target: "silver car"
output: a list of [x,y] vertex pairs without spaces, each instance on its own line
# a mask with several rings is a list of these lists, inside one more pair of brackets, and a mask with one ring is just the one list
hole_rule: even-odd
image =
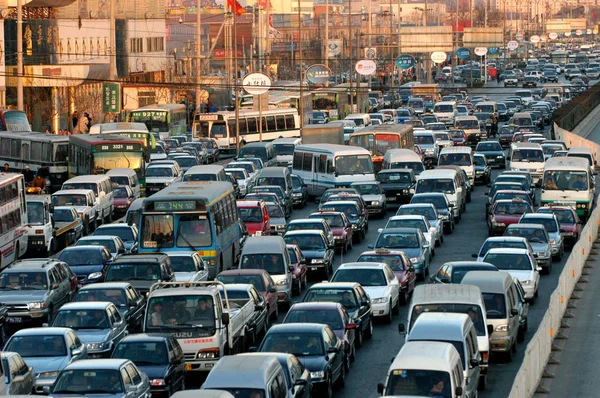
[[390,217],[384,229],[391,228],[420,228],[431,247],[432,255],[435,255],[435,246],[440,246],[440,238],[438,234],[438,230],[436,228],[432,227],[427,218],[421,215],[403,215],[399,216],[394,216]]
[[[18,353],[5,351],[0,354],[0,360],[2,371],[4,375],[4,379],[2,383],[0,383],[0,395],[27,395],[31,394],[34,383],[34,378],[33,369],[29,367]],[[13,364],[13,366],[9,366],[9,362]]]
[[151,398],[151,393],[148,376],[137,368],[132,361],[124,359],[102,359],[100,360],[85,360],[77,361],[67,366],[59,375],[55,383],[49,391],[51,397],[64,397],[96,395],[113,398]]
[[444,233],[442,216],[438,212],[436,206],[430,203],[417,203],[413,204],[409,204],[400,206],[396,213],[396,216],[407,215],[421,215],[425,217],[434,231],[431,232],[436,236],[435,246],[440,246],[444,241]]
[[558,261],[562,260],[564,252],[564,239],[562,234],[565,230],[561,230],[558,220],[555,214],[551,213],[547,213],[543,214],[539,213],[524,214],[518,223],[536,224],[540,224],[544,226],[550,238],[551,250],[552,256]]
[[354,182],[349,186],[356,189],[362,197],[366,204],[369,214],[375,214],[382,218],[385,216],[387,203],[385,194],[379,181],[370,181],[368,182]]
[[51,387],[61,370],[70,363],[78,360],[87,358],[87,349],[72,329],[58,327],[47,327],[43,328],[33,328],[23,329],[15,333],[7,342],[5,350],[19,353],[26,363],[32,367],[35,378],[34,383],[34,394],[44,394],[44,387]]
[[286,229],[287,223],[284,210],[279,204],[272,202],[265,202],[267,207],[270,221],[271,235],[283,235]]
[[189,282],[208,281],[208,268],[202,258],[197,252],[187,251],[183,251],[181,252],[170,252],[168,253],[175,275],[175,281],[180,282]]

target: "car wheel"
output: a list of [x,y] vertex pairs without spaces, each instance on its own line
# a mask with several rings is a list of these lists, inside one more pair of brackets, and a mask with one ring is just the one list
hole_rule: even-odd
[[440,242],[443,243],[444,241],[444,235],[442,230],[442,233],[440,237]]
[[440,239],[436,239],[435,242],[435,247],[440,247],[441,245],[441,237]]
[[355,342],[356,347],[360,347],[363,345],[364,337],[364,333],[361,326],[357,328],[357,333],[356,337]]
[[405,305],[408,303],[409,299],[409,295],[407,291],[408,290],[408,286],[407,285],[407,290],[403,291],[400,292],[399,300],[399,304],[404,305]]
[[366,331],[365,337],[369,339],[371,339],[373,336],[373,320],[371,317],[368,322],[368,327]]
[[518,333],[517,338],[517,342],[521,343],[522,342],[525,340],[525,332],[524,327],[520,327]]
[[398,300],[396,304],[392,309],[393,315],[397,315],[399,314],[400,306],[400,293],[398,299]]
[[385,321],[387,324],[391,324],[393,320],[393,311],[391,303],[390,302],[389,311],[388,309],[388,314],[385,319]]
[[[341,388],[345,387],[346,369],[346,367],[345,362],[344,365],[341,367],[340,374],[336,383],[339,388]],[[345,361],[346,363],[346,359],[344,359],[344,363]]]
[[479,391],[485,390],[487,387],[487,375],[481,375],[479,379],[478,388]]
[[344,369],[345,373],[348,373],[350,370],[351,362],[351,360],[352,362],[350,353],[349,355],[345,355],[344,364]]
[[343,246],[341,251],[342,251],[343,254],[346,254],[348,252],[349,248],[348,242],[346,242]]
[[325,390],[326,396],[326,398],[332,398],[333,396],[333,394],[332,377],[330,374],[328,377],[326,391]]

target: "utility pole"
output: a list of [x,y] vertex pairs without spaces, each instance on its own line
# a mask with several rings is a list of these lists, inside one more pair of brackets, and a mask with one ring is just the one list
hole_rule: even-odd
[[22,0],[18,0],[17,3],[17,104],[18,110],[24,111],[24,108],[23,65],[23,29]]
[[304,126],[304,109],[303,86],[304,78],[303,61],[302,24],[301,4],[301,0],[298,0],[298,30],[299,62],[299,80],[300,84],[299,91],[299,113],[300,125],[302,129]]
[[[368,37],[368,43],[369,49],[371,48],[372,44],[372,2],[373,1],[369,0],[368,5],[368,33],[367,31]],[[372,83],[372,75],[369,75],[368,80],[369,85],[368,89],[371,89]]]
[[351,21],[351,0],[348,0],[348,31],[347,46],[349,50],[349,84],[350,104],[351,108],[350,113],[354,113],[354,95],[352,90],[353,88],[353,72],[352,51],[352,47],[351,42],[352,44]]
[[[324,53],[325,59],[325,66],[327,66],[328,68],[329,62],[329,0],[326,0],[325,23],[325,49]],[[328,86],[330,82],[326,81],[326,86]]]
[[202,42],[201,19],[202,10],[201,9],[201,1],[197,1],[197,6],[196,34],[196,47],[195,45],[196,53],[196,74],[195,72],[196,87],[195,94],[196,112],[200,113],[201,111],[200,107],[201,103],[201,67],[202,63],[201,56]]
[[109,42],[110,47],[109,62],[109,78],[112,82],[116,82],[117,78],[116,57],[116,36],[115,38],[116,32],[115,4],[115,0],[109,0],[110,24],[109,32],[110,38]]

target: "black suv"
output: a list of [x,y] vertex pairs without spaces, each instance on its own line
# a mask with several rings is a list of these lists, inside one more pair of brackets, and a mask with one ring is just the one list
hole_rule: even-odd
[[150,289],[153,284],[159,281],[166,282],[175,281],[175,275],[172,267],[170,258],[165,254],[140,254],[136,255],[125,255],[118,258],[109,265],[106,271],[104,282],[130,282],[133,287],[142,295],[146,294]]
[[66,271],[68,267],[64,262],[54,259],[30,259],[17,261],[0,273],[0,289],[3,303],[7,306],[8,314],[7,321],[13,329],[20,329],[24,327],[40,326],[49,321],[62,305],[70,301],[73,295],[71,277]]

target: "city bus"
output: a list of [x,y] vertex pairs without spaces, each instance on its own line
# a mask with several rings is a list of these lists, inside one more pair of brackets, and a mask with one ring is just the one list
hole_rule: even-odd
[[27,209],[25,193],[25,186],[24,175],[17,173],[1,173],[0,178],[0,251],[2,255],[0,257],[0,270],[7,267],[27,252],[28,237],[26,233],[27,215]]
[[311,92],[312,98],[312,109],[315,111],[321,111],[327,113],[329,121],[342,120],[348,115],[348,97],[346,88],[340,89],[337,86],[332,88],[321,88]]
[[[298,91],[273,91],[269,93],[269,98],[268,109],[288,109],[292,108],[297,109],[300,113],[300,95]],[[313,105],[312,96],[310,92],[304,92],[302,96],[303,97],[302,104],[302,110],[304,117],[304,124],[309,124],[312,119]],[[239,101],[240,105],[240,109],[247,110],[254,110],[254,95],[246,94],[241,97]]]
[[375,177],[371,155],[367,149],[351,146],[332,144],[316,144],[312,145],[297,145],[294,151],[292,169],[294,175],[300,176],[307,185],[308,195],[317,197],[321,196],[328,188],[347,187],[353,182],[375,181]]
[[399,94],[401,98],[402,103],[405,104],[412,98],[413,94],[413,88],[415,85],[422,84],[418,81],[414,81],[403,84],[399,89]]
[[115,134],[139,140],[143,143],[145,150],[144,159],[148,164],[150,161],[150,154],[151,150],[156,148],[156,140],[153,134],[149,132],[145,123],[139,123],[122,122],[118,123],[100,123],[92,125],[89,130],[89,134]]
[[384,156],[387,150],[403,148],[414,149],[413,126],[404,124],[396,125],[383,124],[381,125],[373,125],[365,127],[350,135],[349,141],[349,145],[367,149],[372,155],[374,170],[376,173],[381,170]]
[[569,52],[565,50],[556,50],[551,53],[551,63],[563,66],[567,63],[569,62]]
[[[300,137],[300,121],[297,109],[291,108],[287,109],[271,109],[260,112],[253,110],[239,110],[239,123],[240,145],[252,142],[256,142],[261,140],[258,121],[260,115],[262,119],[262,141],[271,141],[278,138]],[[220,150],[225,154],[235,154],[237,150],[235,112],[231,111],[221,111],[212,113],[198,113],[194,115],[193,132],[193,139],[196,140],[200,138],[209,137],[216,139]]]
[[209,275],[212,279],[220,272],[231,268],[237,263],[241,250],[242,229],[233,187],[229,182],[211,181],[209,182],[178,182],[145,199],[140,217],[139,228],[140,227],[138,252],[141,253],[197,251],[209,267]]
[[28,165],[33,172],[38,172],[42,165],[46,165],[49,168],[51,188],[47,189],[50,193],[54,191],[54,187],[58,190],[68,178],[68,165],[67,160],[69,144],[69,137],[65,136],[48,134],[37,132],[10,132],[2,131],[0,134],[0,162],[3,166],[7,162],[11,171],[21,172]]
[[104,174],[111,169],[120,168],[128,168],[133,170],[137,173],[141,190],[145,190],[145,175],[146,163],[144,159],[145,148],[139,140],[118,135],[89,135],[73,135],[69,136],[69,156],[68,160],[69,170],[69,178],[81,175]]
[[32,131],[29,121],[25,112],[11,109],[5,110],[0,110],[0,131],[28,132]]
[[137,122],[146,124],[148,131],[154,133],[158,133],[161,139],[166,139],[172,136],[182,135],[186,135],[187,127],[187,112],[185,104],[164,104],[160,105],[150,105],[130,111],[127,116],[127,122]]
[[592,211],[594,196],[594,178],[587,159],[575,157],[554,157],[548,159],[544,165],[544,173],[542,182],[541,201],[541,206],[560,205],[573,207],[581,218],[587,219]]

